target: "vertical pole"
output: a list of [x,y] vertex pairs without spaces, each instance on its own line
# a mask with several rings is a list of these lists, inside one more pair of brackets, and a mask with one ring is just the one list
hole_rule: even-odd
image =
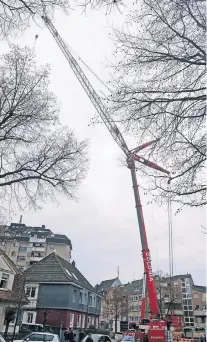
[[143,279],[143,285],[142,294],[141,309],[141,315],[140,320],[144,319],[145,318],[146,304],[146,275],[144,272]]
[[156,292],[155,285],[153,277],[151,262],[150,251],[149,251],[147,239],[145,226],[144,219],[141,202],[137,180],[134,159],[133,155],[131,155],[129,159],[128,157],[127,163],[128,161],[128,167],[130,168],[131,172],[135,202],[135,204],[137,216],[139,228],[141,240],[143,260],[144,264],[144,269],[146,276],[146,282],[148,290],[150,308],[151,316],[155,318],[159,316],[159,309],[158,305]]

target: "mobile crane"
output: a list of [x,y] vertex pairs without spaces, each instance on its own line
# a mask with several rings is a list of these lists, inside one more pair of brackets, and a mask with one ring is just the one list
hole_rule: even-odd
[[[164,173],[169,176],[169,172],[163,168],[139,155],[137,153],[151,145],[155,144],[158,140],[155,140],[145,143],[138,147],[132,150],[129,149],[120,131],[115,123],[110,116],[107,108],[105,107],[100,98],[87,78],[78,63],[69,50],[67,46],[57,31],[50,19],[46,16],[42,16],[43,20],[69,63],[70,66],[99,114],[105,125],[115,141],[125,154],[126,156],[127,167],[130,169],[137,216],[140,235],[142,248],[142,252],[144,267],[144,271],[146,279],[146,284],[148,292],[150,312],[151,316],[151,332],[149,335],[149,340],[151,341],[155,339],[161,342],[165,340],[165,336],[163,328],[162,320],[160,320],[160,315],[152,269],[150,253],[147,238],[141,202],[138,184],[136,174],[135,160],[151,168]],[[145,300],[143,296],[142,315],[144,310]]]

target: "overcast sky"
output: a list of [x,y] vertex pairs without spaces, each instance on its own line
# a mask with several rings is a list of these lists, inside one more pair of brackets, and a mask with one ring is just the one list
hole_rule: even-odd
[[[51,88],[58,98],[61,105],[60,120],[74,130],[79,139],[90,138],[90,167],[88,175],[81,187],[79,193],[79,202],[75,203],[60,197],[60,205],[48,203],[41,211],[23,214],[23,223],[33,226],[39,226],[43,224],[54,232],[66,234],[71,240],[73,245],[72,259],[76,260],[76,265],[79,269],[93,285],[100,282],[117,276],[117,265],[120,270],[120,280],[124,283],[142,277],[143,269],[140,240],[134,202],[130,173],[128,169],[120,165],[118,159],[123,155],[104,126],[87,126],[95,113],[93,106],[71,70],[66,60],[47,28],[33,25],[17,42],[22,46],[27,45],[33,47],[35,39],[35,34],[39,35],[35,45],[35,50],[39,65],[49,63],[51,67]],[[86,17],[79,10],[71,12],[70,17],[58,12],[53,22],[64,39],[70,45],[104,82],[110,79],[110,72],[106,65],[108,60],[112,59],[113,43],[110,38],[111,26],[116,27],[122,23],[128,9],[124,9],[123,15],[118,12],[106,16],[104,11],[96,12],[89,11]],[[205,285],[205,239],[201,225],[205,226],[205,210],[188,208],[183,210],[179,215],[173,217],[174,247],[174,274],[180,274],[191,273],[196,284]],[[141,192],[143,203],[143,209],[154,271],[159,269],[169,273],[168,244],[168,224],[166,207],[161,208],[155,205],[146,205],[151,198],[149,193],[146,197]],[[87,72],[97,91],[104,88]],[[2,50],[7,51],[6,43],[1,44]],[[13,219],[18,221],[21,212]]]

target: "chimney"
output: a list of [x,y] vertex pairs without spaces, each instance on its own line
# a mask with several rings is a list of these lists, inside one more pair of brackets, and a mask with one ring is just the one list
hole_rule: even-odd
[[45,225],[42,225],[42,228],[45,229]]
[[72,264],[72,266],[76,267],[75,266],[75,261],[73,259]]

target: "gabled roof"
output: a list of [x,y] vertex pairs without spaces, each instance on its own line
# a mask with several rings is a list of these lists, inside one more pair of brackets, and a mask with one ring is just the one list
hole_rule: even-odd
[[125,284],[126,291],[128,295],[136,294],[140,294],[142,293],[143,279],[138,279],[140,280],[135,280],[127,284]]
[[206,286],[193,285],[192,288],[194,290],[205,293],[206,291]]
[[40,261],[33,265],[24,272],[26,278],[26,282],[45,283],[73,283],[77,285],[87,289],[90,291],[95,292],[95,290],[93,287],[75,266],[59,256],[56,253],[52,253]]
[[11,271],[12,271],[16,274],[22,275],[24,273],[20,272],[22,271],[18,269],[14,263],[6,254],[1,248],[0,250],[0,256],[2,256],[7,264],[11,269]]
[[[13,283],[12,290],[7,290],[1,289],[0,294],[0,302],[6,302],[4,301],[15,303],[20,303],[26,304],[28,301],[26,296],[24,292],[24,288],[25,284],[24,280],[24,276],[21,270],[18,269],[10,258],[6,255],[4,251],[0,249],[0,256],[2,256],[5,262],[14,274],[14,279]],[[7,270],[5,270],[6,274]]]
[[117,277],[116,278],[107,280],[101,282],[100,285],[97,286],[98,291],[106,291],[110,288],[111,288],[114,282],[114,281],[119,280]]

